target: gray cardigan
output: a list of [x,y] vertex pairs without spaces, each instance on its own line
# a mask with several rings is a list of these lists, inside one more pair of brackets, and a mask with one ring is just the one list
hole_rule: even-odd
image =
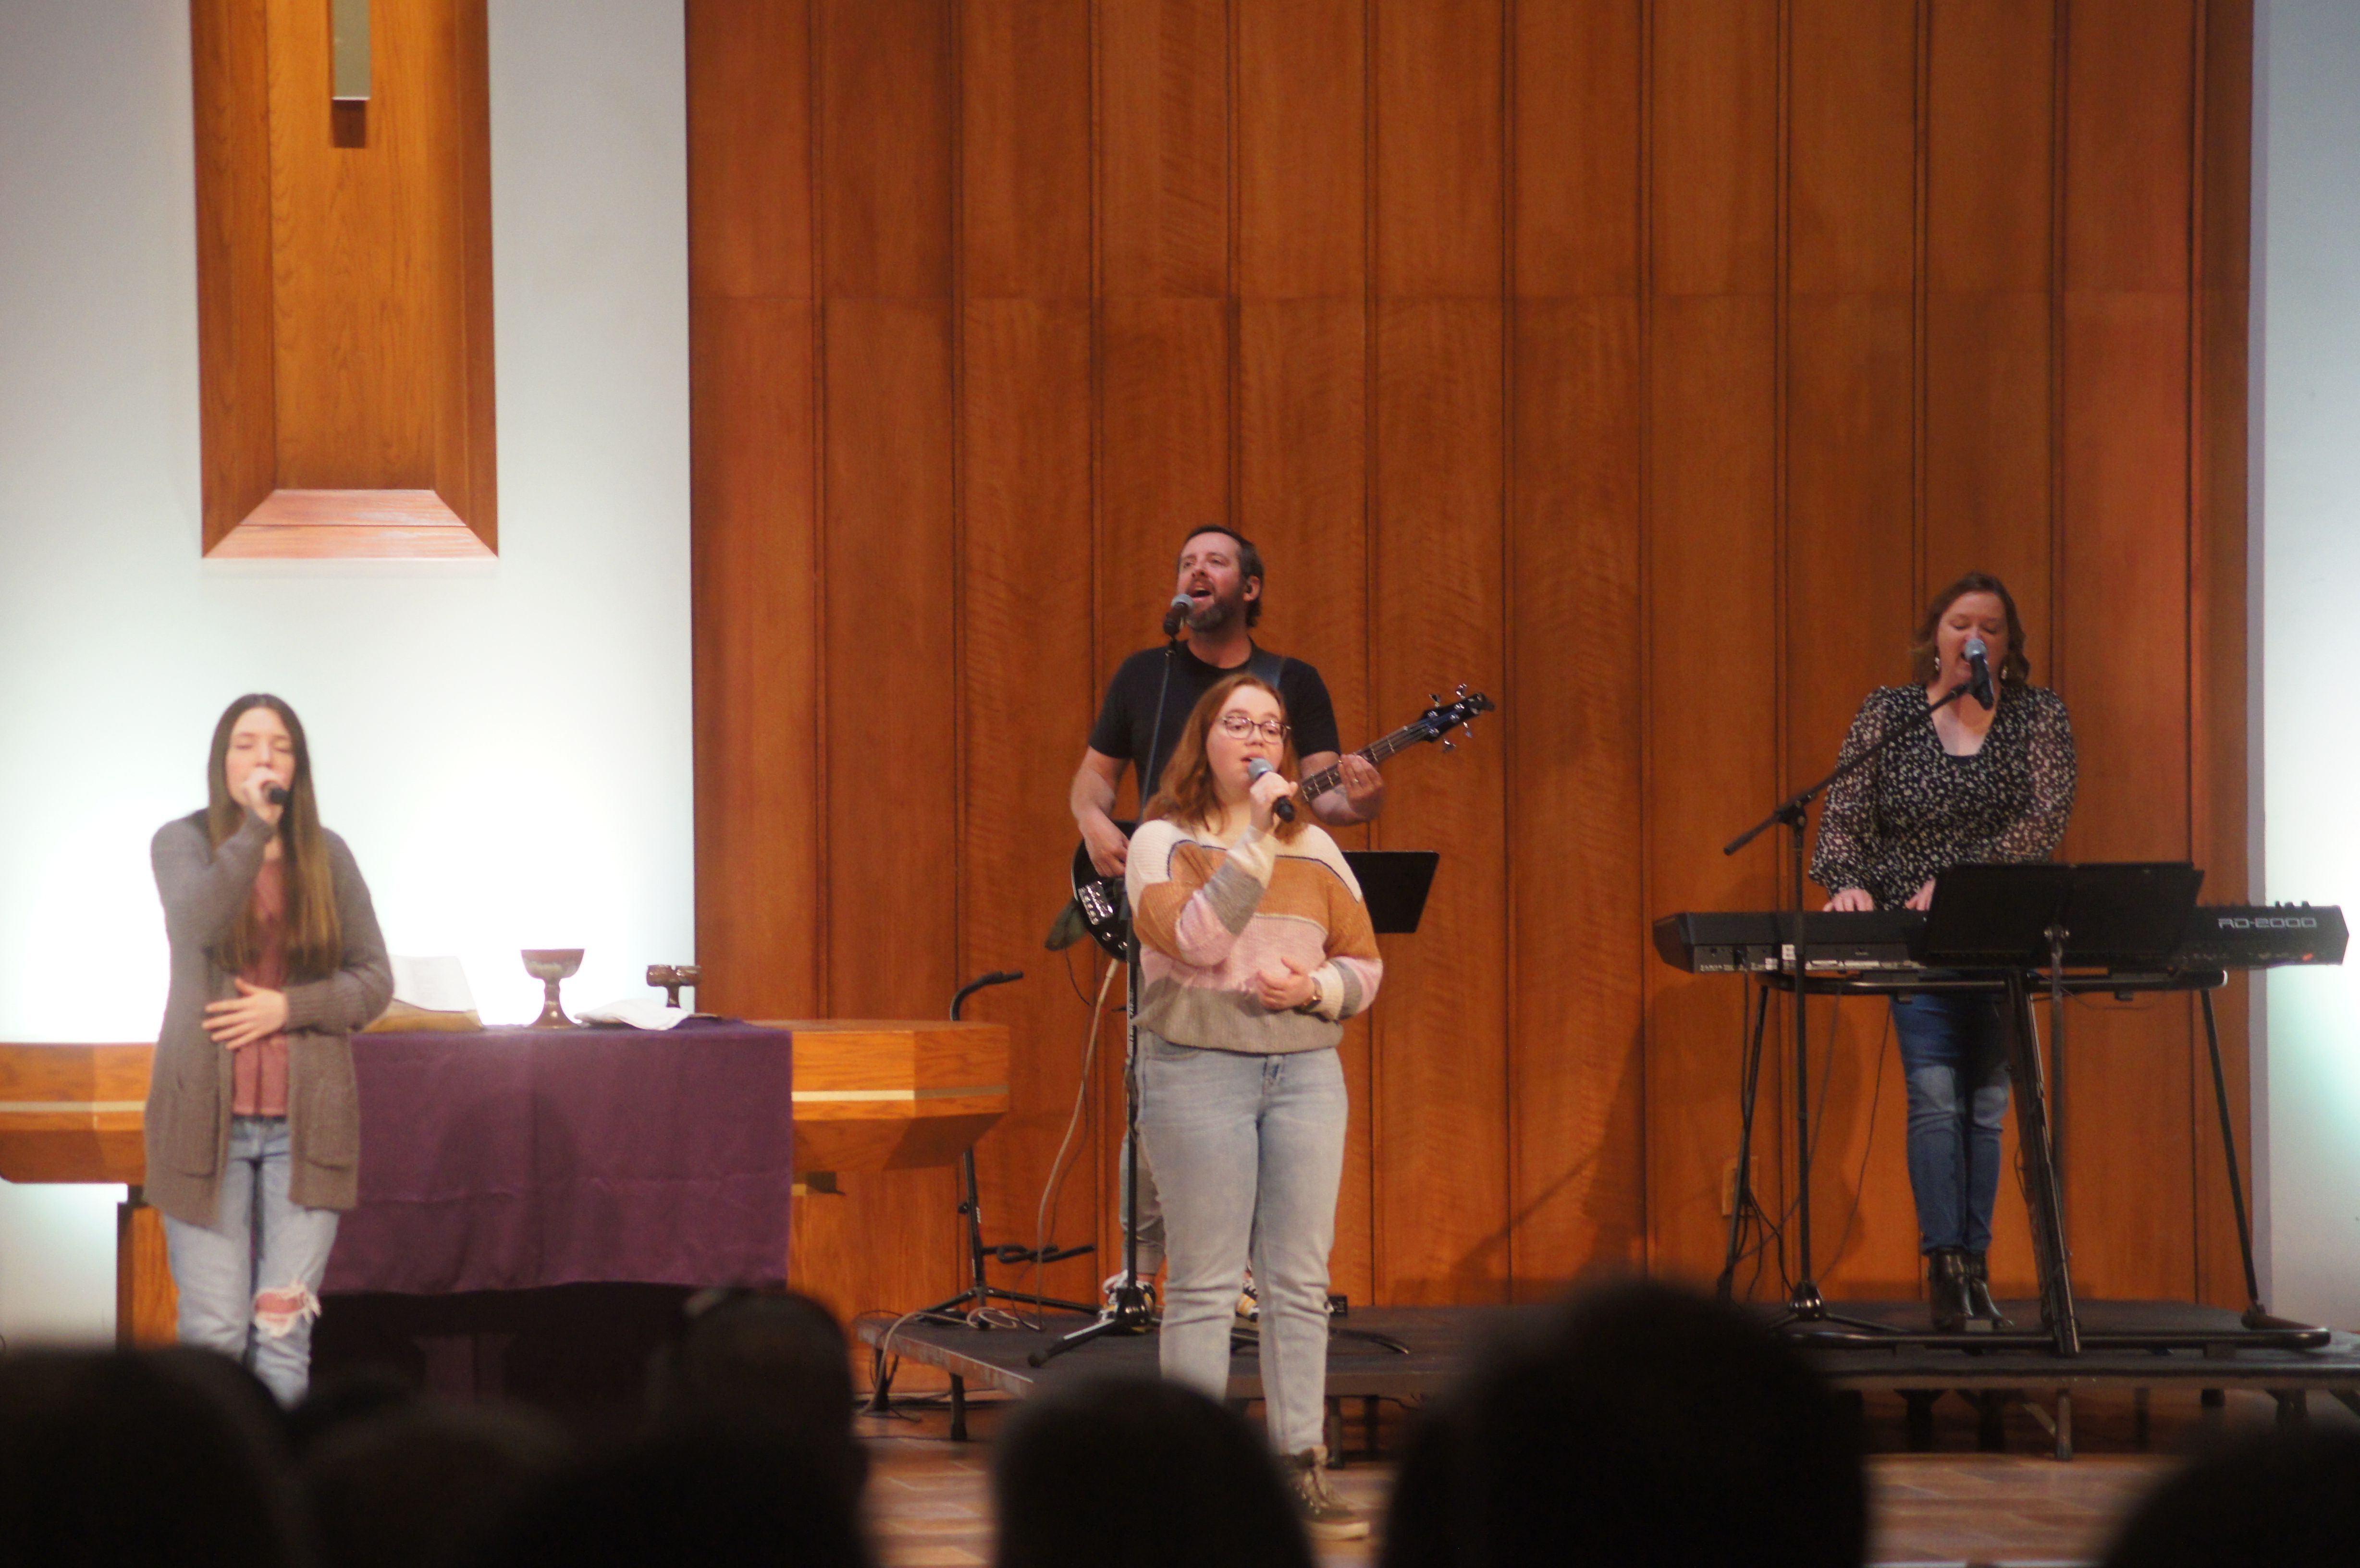
[[[205,812],[200,811],[165,825],[152,840],[151,857],[165,914],[171,964],[167,1008],[158,1041],[145,1120],[148,1201],[175,1219],[205,1226],[215,1225],[233,1112],[233,1054],[212,1040],[202,1026],[206,1003],[236,996],[235,976],[214,963],[213,949],[228,935],[248,901],[274,829],[249,811],[239,831],[217,847],[211,844]],[[393,990],[389,963],[366,886],[344,841],[326,833],[344,942],[343,967],[326,978],[286,986],[290,1051],[289,1125],[292,1160],[290,1197],[302,1206],[343,1210],[356,1203],[359,1119],[349,1035],[383,1012]]]

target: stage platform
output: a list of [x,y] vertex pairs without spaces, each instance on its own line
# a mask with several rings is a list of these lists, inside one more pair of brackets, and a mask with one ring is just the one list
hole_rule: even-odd
[[[2326,1393],[2360,1414],[2360,1335],[2337,1332],[2322,1349],[2237,1348],[2238,1314],[2223,1309],[2173,1302],[2084,1301],[2078,1312],[2089,1347],[2077,1358],[2019,1344],[1963,1350],[1899,1343],[1891,1347],[1803,1347],[1807,1357],[1840,1389],[1896,1392],[1910,1400],[1913,1428],[1936,1395],[1949,1390],[1981,1402],[1994,1419],[2003,1403],[2020,1399],[2056,1439],[2057,1458],[2072,1456],[2071,1397],[2097,1389],[2200,1388],[2212,1407],[2229,1388],[2258,1389],[2278,1399],[2282,1420],[2301,1420],[2308,1393]],[[1487,1333],[1536,1309],[1525,1307],[1366,1307],[1335,1322],[1328,1365],[1332,1450],[1343,1452],[1342,1404],[1362,1399],[1366,1430],[1374,1432],[1373,1400],[1416,1402],[1446,1389]],[[891,1334],[894,1356],[945,1371],[951,1378],[953,1437],[965,1438],[965,1399],[971,1388],[994,1388],[1021,1397],[1059,1378],[1115,1372],[1153,1376],[1158,1356],[1153,1334],[1102,1337],[1035,1368],[1028,1358],[1090,1319],[1051,1312],[1042,1332],[909,1322]],[[1834,1311],[1907,1332],[1925,1327],[1922,1301],[1830,1302]],[[2108,1348],[2103,1342],[2114,1334],[2158,1334],[2212,1339],[2211,1350]],[[1239,1345],[1229,1395],[1242,1401],[1262,1397],[1258,1363],[1250,1343]],[[2027,1301],[2001,1303],[2020,1324],[2038,1323],[2038,1303]],[[860,1323],[860,1339],[875,1346],[889,1329],[884,1319]]]

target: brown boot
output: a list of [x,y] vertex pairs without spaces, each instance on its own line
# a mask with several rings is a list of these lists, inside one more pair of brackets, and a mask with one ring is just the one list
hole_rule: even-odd
[[1928,1254],[1928,1299],[1933,1328],[1939,1333],[1964,1332],[1972,1314],[1969,1298],[1964,1253],[1958,1248],[1939,1248]]
[[1316,1541],[1359,1540],[1369,1535],[1370,1527],[1364,1516],[1337,1497],[1327,1482],[1325,1447],[1317,1447],[1281,1458],[1281,1464],[1298,1512],[1308,1535]]

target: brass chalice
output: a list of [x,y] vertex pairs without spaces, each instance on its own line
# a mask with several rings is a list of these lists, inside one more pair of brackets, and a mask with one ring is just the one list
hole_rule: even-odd
[[569,1029],[577,1027],[563,1011],[560,1000],[560,983],[578,972],[585,950],[580,949],[520,950],[527,973],[545,983],[544,1006],[539,1017],[528,1027],[537,1029]]

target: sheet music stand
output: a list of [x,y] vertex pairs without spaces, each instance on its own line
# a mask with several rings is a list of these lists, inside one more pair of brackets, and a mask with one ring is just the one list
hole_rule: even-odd
[[1931,967],[2001,972],[2007,1001],[2009,1071],[2016,1087],[2019,1143],[2024,1158],[2044,1318],[2059,1355],[2078,1356],[2081,1348],[2063,1217],[2061,1130],[2054,1130],[2031,998],[2045,975],[2050,995],[2051,1050],[2062,1098],[2067,976],[2069,968],[2157,973],[2167,968],[2191,916],[2203,874],[2189,863],[2092,863],[2080,865],[1966,865],[1945,870],[1937,879],[1919,957]]
[[1416,932],[1438,864],[1438,851],[1345,851],[1344,858],[1357,877],[1375,931],[1380,934],[1404,934]]

